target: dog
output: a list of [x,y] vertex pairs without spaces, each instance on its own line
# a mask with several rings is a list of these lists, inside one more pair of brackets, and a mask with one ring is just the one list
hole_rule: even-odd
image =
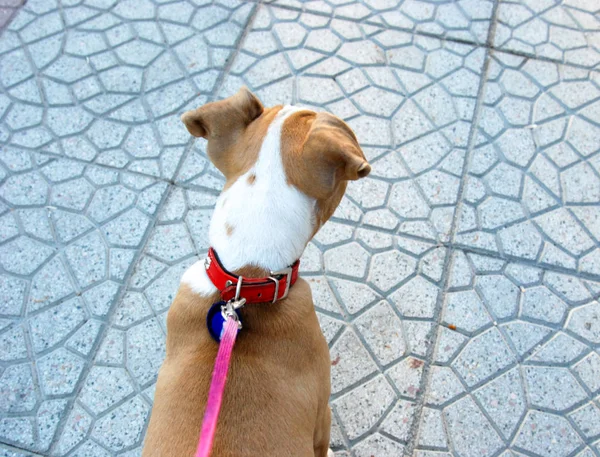
[[[289,106],[264,107],[258,98],[245,87],[235,95],[182,114],[182,120],[191,135],[207,139],[207,155],[226,180],[223,191],[217,201],[209,230],[209,239],[221,268],[243,278],[262,278],[282,285],[261,303],[247,304],[240,310],[243,325],[234,348],[212,452],[213,457],[322,457],[334,455],[329,449],[331,414],[329,406],[331,363],[327,343],[320,328],[308,283],[300,278],[291,286],[289,267],[299,259],[308,242],[332,215],[343,197],[348,181],[366,177],[371,169],[352,130],[340,119],[330,114]],[[210,262],[198,261],[182,275],[180,287],[167,316],[166,357],[158,376],[153,407],[142,457],[193,457],[197,445],[218,345],[207,329],[207,315],[213,304],[221,300],[221,291],[215,287],[207,272]],[[237,289],[231,280],[227,285],[229,289]]]

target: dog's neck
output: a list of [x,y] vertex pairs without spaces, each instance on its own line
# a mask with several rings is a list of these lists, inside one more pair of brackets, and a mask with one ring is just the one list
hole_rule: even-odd
[[[219,196],[210,225],[209,237],[212,247],[216,250],[223,265],[228,271],[235,272],[247,266],[257,267],[266,271],[284,269],[300,257],[314,230],[315,201],[288,183],[281,156],[281,132],[284,120],[299,109],[287,105],[280,111],[272,122],[263,141],[256,163]],[[203,295],[209,295],[217,291],[206,274],[203,262],[198,262],[189,268],[182,278],[182,282],[190,286],[193,292]]]

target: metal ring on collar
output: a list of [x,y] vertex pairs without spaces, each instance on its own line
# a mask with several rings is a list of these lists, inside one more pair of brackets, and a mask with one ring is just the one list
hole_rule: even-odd
[[234,300],[239,302],[241,290],[243,281],[243,277],[239,275],[238,280],[236,287],[236,291]]

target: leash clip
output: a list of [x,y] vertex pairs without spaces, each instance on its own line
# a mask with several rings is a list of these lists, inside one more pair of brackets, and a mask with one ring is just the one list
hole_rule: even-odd
[[246,299],[242,298],[238,300],[231,300],[221,306],[221,314],[226,321],[228,318],[232,318],[238,325],[238,329],[242,329],[242,324],[240,320],[239,316],[237,312],[238,309],[244,306]]

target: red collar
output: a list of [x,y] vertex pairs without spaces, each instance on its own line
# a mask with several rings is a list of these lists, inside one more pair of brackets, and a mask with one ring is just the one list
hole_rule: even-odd
[[291,266],[283,270],[271,272],[271,276],[264,278],[248,278],[236,275],[229,272],[224,268],[213,248],[209,248],[208,256],[205,262],[206,271],[208,276],[217,289],[219,289],[223,300],[227,301],[237,298],[244,298],[247,303],[255,303],[274,302],[278,300],[286,298],[291,287],[297,280],[300,260],[298,260]]

